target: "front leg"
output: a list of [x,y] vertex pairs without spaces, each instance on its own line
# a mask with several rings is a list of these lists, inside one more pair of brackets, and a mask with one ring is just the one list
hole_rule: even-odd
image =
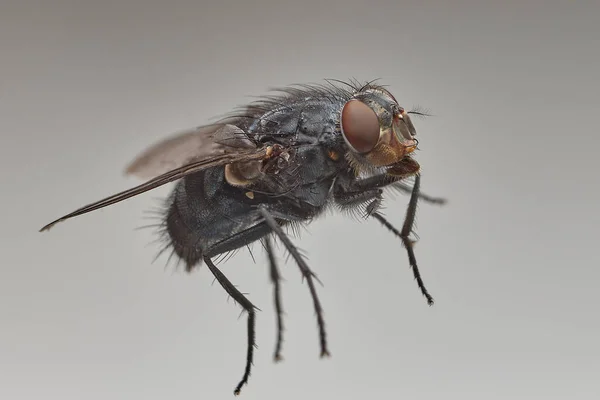
[[366,216],[370,216],[374,218],[400,238],[407,251],[410,265],[421,292],[426,298],[429,305],[433,305],[433,298],[428,292],[421,277],[418,267],[413,247],[414,241],[409,237],[412,232],[416,212],[416,208],[419,197],[420,181],[420,175],[415,175],[415,182],[413,186],[404,224],[401,230],[397,229],[378,212],[382,199],[382,187],[398,182],[403,178],[391,176],[386,174],[378,175],[362,179],[358,179],[349,173],[340,177],[334,187],[334,199],[342,208],[364,207]]
[[381,207],[382,199],[382,189],[373,189],[360,192],[342,191],[343,192],[334,193],[334,199],[341,209],[353,212],[357,210],[362,211],[363,218],[367,218],[377,211]]
[[[361,179],[358,179],[352,175],[351,170],[348,173],[341,176],[337,179],[334,189],[334,198],[339,205],[352,207],[352,205],[359,204],[366,202],[378,193],[382,193],[382,190],[377,190],[385,187],[410,194],[413,192],[413,187],[404,182],[405,176],[397,176],[384,173]],[[431,196],[423,193],[419,190],[417,194],[418,199],[433,204],[443,205],[448,201],[444,198]],[[366,195],[367,192],[372,196]]]
[[334,187],[333,195],[335,201],[342,209],[352,211],[359,210],[363,212],[363,217],[366,218],[375,214],[381,206],[382,201],[383,187],[389,186],[393,187],[408,176],[414,175],[415,171],[418,171],[418,164],[416,168],[412,163],[399,163],[385,173],[383,173],[365,178],[359,179],[355,176],[352,170],[348,170],[337,178]]
[[401,179],[385,174],[376,175],[368,178],[358,179],[353,175],[351,171],[347,171],[347,174],[340,175],[335,183],[333,193],[334,201],[344,210],[355,211],[357,210],[362,211],[364,219],[371,216],[381,208],[383,190],[381,188]]

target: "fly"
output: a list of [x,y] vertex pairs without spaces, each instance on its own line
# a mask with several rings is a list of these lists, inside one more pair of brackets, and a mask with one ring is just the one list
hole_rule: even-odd
[[[181,132],[151,147],[139,155],[126,169],[127,173],[146,180],[143,184],[80,208],[44,226],[41,231],[48,230],[57,223],[122,201],[171,182],[178,181],[163,210],[159,231],[165,242],[163,250],[169,250],[183,262],[188,272],[205,264],[223,288],[247,313],[247,353],[244,373],[234,391],[237,396],[250,377],[255,345],[255,305],[234,286],[215,264],[214,259],[258,241],[262,243],[268,255],[274,294],[278,333],[274,356],[275,361],[281,360],[282,328],[282,312],[278,269],[272,245],[272,238],[278,238],[296,262],[309,288],[317,319],[321,358],[329,355],[325,323],[315,284],[316,277],[286,232],[319,217],[329,208],[350,211],[365,218],[374,218],[400,239],[408,254],[408,259],[419,288],[430,306],[434,300],[425,287],[418,268],[411,238],[418,199],[443,205],[444,199],[430,197],[420,192],[420,166],[414,158],[418,143],[410,114],[419,113],[406,111],[386,88],[373,82],[364,83],[329,80],[324,84],[297,85],[275,90],[276,94],[239,108],[216,123]],[[411,193],[404,223],[400,229],[395,228],[380,212],[385,188]],[[415,178],[412,187],[404,182],[409,178]]]

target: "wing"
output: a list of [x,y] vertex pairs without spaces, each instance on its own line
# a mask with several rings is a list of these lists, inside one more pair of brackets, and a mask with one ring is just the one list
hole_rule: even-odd
[[126,168],[125,173],[143,179],[150,179],[181,167],[191,162],[201,160],[218,155],[236,152],[241,148],[251,149],[255,147],[254,143],[249,140],[245,132],[236,126],[222,123],[207,125],[180,132],[152,146],[135,158]]
[[87,205],[57,219],[41,228],[40,232],[49,230],[53,226],[58,223],[77,216],[97,210],[133,197],[202,170],[231,163],[266,159],[269,147],[258,148],[246,135],[244,131],[235,126],[226,124],[202,127],[178,134],[149,148],[134,160],[127,168],[125,172],[141,177],[151,178],[143,184]]

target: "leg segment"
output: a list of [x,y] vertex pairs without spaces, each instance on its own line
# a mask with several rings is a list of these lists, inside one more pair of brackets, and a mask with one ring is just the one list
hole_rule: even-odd
[[366,218],[370,216],[378,210],[381,205],[382,199],[382,189],[372,189],[359,192],[345,192],[336,194],[336,201],[342,208],[351,210],[360,209],[363,211],[363,217]]
[[280,289],[280,282],[281,278],[279,272],[275,256],[270,237],[266,236],[264,239],[265,247],[269,258],[270,270],[270,277],[274,287],[274,302],[277,318],[277,339],[274,354],[274,362],[282,361],[281,350],[283,339],[283,326],[282,311]]
[[237,303],[241,305],[248,314],[247,331],[248,344],[245,370],[242,378],[234,390],[234,395],[239,395],[243,386],[247,384],[250,375],[253,362],[253,358],[255,345],[255,306],[241,293],[215,265],[209,257],[204,257],[204,261],[216,279],[225,290]]
[[[414,276],[422,293],[426,298],[429,305],[433,305],[433,298],[428,292],[421,277],[416,260],[413,247],[414,243],[408,236],[412,233],[418,200],[423,197],[420,193],[420,175],[415,175],[415,181],[411,190],[411,194],[404,224],[400,232],[377,211],[382,199],[382,187],[387,185],[394,186],[400,183],[397,178],[382,174],[359,180],[351,176],[344,176],[337,182],[334,191],[335,200],[339,205],[350,207],[368,203],[366,207],[367,215],[371,216],[377,220],[401,239],[403,244],[407,251],[410,265]],[[433,199],[435,203],[440,199]],[[432,200],[432,198],[427,197],[427,199]]]
[[[343,177],[336,182],[338,186],[337,190],[340,190],[340,193],[353,193],[358,194],[363,192],[386,187],[406,193],[412,194],[414,188],[402,181],[405,177],[389,175],[384,173],[361,179],[356,179],[353,177],[347,176]],[[446,203],[446,199],[437,197],[433,197],[419,191],[418,192],[418,197],[419,199],[429,203],[442,205]]]
[[258,209],[259,212],[272,231],[277,235],[298,265],[304,278],[305,278],[309,287],[315,310],[319,329],[321,353],[321,357],[330,356],[327,346],[326,333],[324,325],[323,312],[316,290],[313,279],[315,276],[306,263],[304,259],[300,254],[295,246],[285,233],[276,220],[263,204]]
[[406,218],[401,231],[399,231],[393,226],[379,213],[374,213],[373,217],[380,221],[383,225],[391,231],[402,240],[403,244],[407,251],[410,265],[413,271],[414,276],[422,293],[426,298],[429,305],[433,305],[434,301],[432,297],[428,292],[421,277],[416,260],[413,247],[415,242],[409,238],[413,228],[417,205],[419,197],[420,181],[420,175],[415,175],[415,181],[406,214]]
[[[446,203],[447,201],[445,198],[433,197],[419,191],[418,195],[419,199],[428,203],[442,205]],[[397,190],[401,191],[405,193],[412,194],[414,188],[403,182],[396,182],[391,185],[391,187]]]

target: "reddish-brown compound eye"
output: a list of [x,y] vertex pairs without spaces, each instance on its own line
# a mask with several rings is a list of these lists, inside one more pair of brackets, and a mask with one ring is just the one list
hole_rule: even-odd
[[378,118],[374,111],[369,106],[358,100],[350,100],[344,106],[341,113],[341,132],[347,143],[353,150],[359,153],[365,153],[369,152],[377,145],[380,135],[380,127]]

